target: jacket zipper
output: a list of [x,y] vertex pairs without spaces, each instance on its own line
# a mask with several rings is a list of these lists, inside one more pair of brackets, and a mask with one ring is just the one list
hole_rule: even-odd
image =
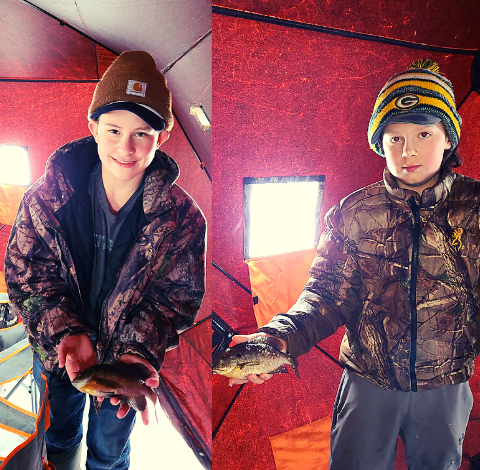
[[419,259],[420,225],[420,207],[416,202],[414,196],[412,196],[407,201],[412,211],[413,219],[413,232],[410,285],[409,296],[411,315],[411,339],[410,370],[411,391],[417,392],[416,364],[417,342],[417,310],[416,293]]

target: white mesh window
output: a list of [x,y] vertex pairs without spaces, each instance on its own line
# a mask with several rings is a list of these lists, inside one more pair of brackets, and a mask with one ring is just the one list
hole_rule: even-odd
[[23,186],[29,186],[31,182],[30,167],[29,156],[27,147],[11,145],[0,145],[0,184],[7,184]]
[[319,233],[319,224],[325,177],[324,175],[300,177],[282,177],[244,178],[244,255],[245,259],[275,255],[312,248],[318,243]]

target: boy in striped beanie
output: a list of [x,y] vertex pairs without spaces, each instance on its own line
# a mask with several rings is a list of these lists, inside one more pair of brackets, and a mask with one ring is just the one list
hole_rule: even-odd
[[[390,78],[381,90],[375,103],[368,129],[369,146],[380,155],[386,157],[387,168],[400,187],[413,189],[421,194],[424,189],[435,184],[443,170],[460,166],[461,162],[457,154],[457,147],[459,140],[462,120],[456,109],[452,83],[440,73],[438,65],[430,60],[420,60],[414,62],[409,69]],[[443,146],[442,152],[436,152],[436,145]]]
[[[405,443],[407,468],[454,470],[461,466],[463,441],[473,401],[468,381],[474,372],[480,329],[477,319],[480,302],[480,213],[480,182],[452,171],[461,163],[456,151],[460,135],[461,119],[456,109],[452,85],[439,71],[435,62],[422,60],[387,81],[376,101],[368,130],[369,143],[386,161],[383,179],[352,193],[328,211],[307,284],[296,303],[285,313],[279,313],[256,333],[232,337],[236,344],[260,335],[273,336],[281,341],[283,351],[294,357],[304,354],[344,325],[345,334],[340,347],[340,362],[345,366],[332,414],[330,470],[360,469],[394,469],[398,437]],[[272,378],[272,374],[250,375],[245,379],[230,379],[230,384],[248,381],[259,384]]]
[[458,145],[462,120],[456,109],[455,100],[452,84],[446,77],[440,74],[438,65],[430,60],[420,60],[412,63],[411,68],[390,78],[381,90],[375,103],[368,129],[368,137],[371,148],[381,156],[385,156],[382,145],[382,135],[385,128],[388,124],[403,123],[410,123],[422,125],[433,125],[441,121],[454,148]]

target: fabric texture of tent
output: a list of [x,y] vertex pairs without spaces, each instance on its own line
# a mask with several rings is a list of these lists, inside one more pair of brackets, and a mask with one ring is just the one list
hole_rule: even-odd
[[0,184],[0,224],[12,225],[14,221],[21,199],[26,189],[26,188],[20,186],[14,185],[10,185]]
[[314,258],[316,249],[307,250],[262,258],[246,260],[248,266],[253,300],[253,308],[258,326],[264,326],[277,313],[287,311],[293,305],[300,294],[308,278],[308,272]]

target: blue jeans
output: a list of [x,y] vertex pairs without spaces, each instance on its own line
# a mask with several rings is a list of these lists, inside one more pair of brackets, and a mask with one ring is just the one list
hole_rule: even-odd
[[[93,403],[92,397],[90,397],[90,407],[88,420],[87,443],[87,469],[92,470],[102,470],[109,469],[128,470],[130,460],[130,443],[129,438],[135,422],[136,413],[133,409],[121,420],[116,417],[118,406],[111,405],[109,399],[105,399],[97,415]],[[50,417],[51,423],[45,437],[48,454],[59,454],[69,451],[81,442],[83,435],[83,428],[82,424],[87,395],[73,387],[66,373],[61,377],[57,375],[46,373],[48,380],[49,391]],[[42,371],[42,363],[34,356],[33,365],[33,373],[35,381],[39,384]]]

